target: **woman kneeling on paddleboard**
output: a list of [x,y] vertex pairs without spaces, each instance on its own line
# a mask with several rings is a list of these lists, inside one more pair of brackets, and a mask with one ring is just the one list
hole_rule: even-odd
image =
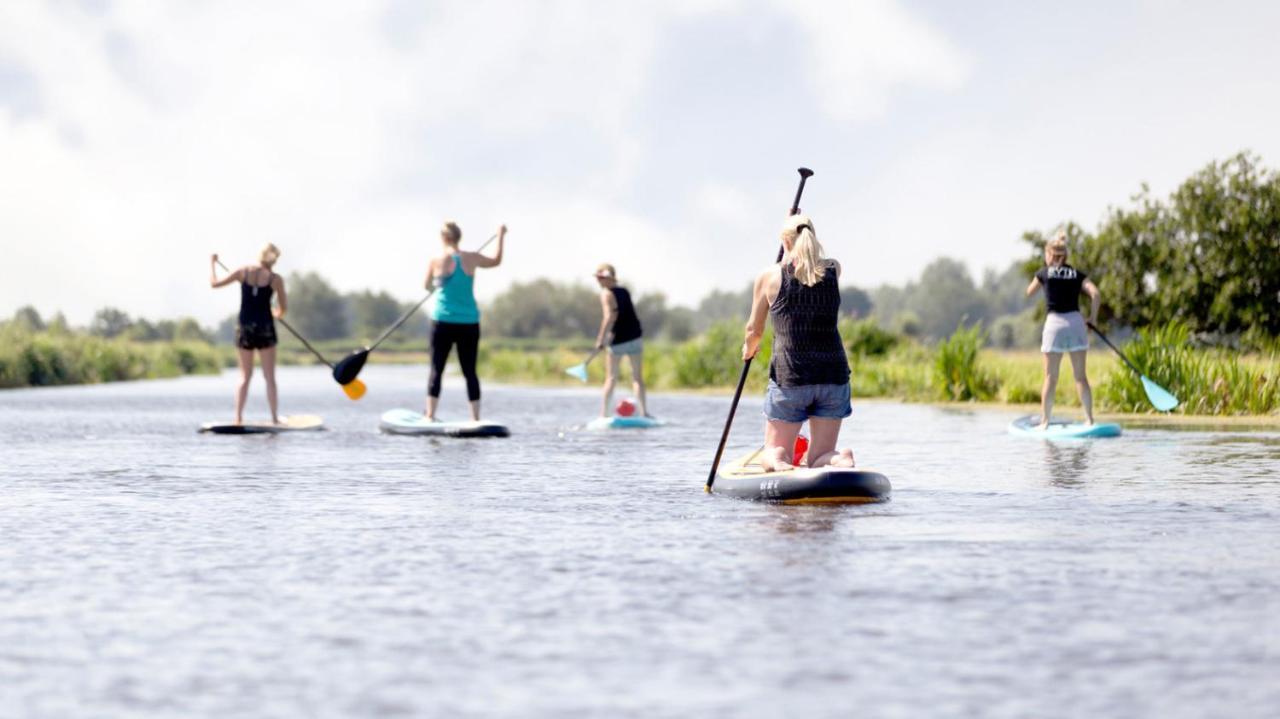
[[[837,326],[840,302],[839,279],[841,268],[837,261],[824,257],[811,220],[802,214],[789,217],[780,236],[785,252],[780,262],[768,268],[755,279],[751,315],[747,324],[743,350],[744,361],[756,355],[768,317],[774,324],[774,340],[769,383],[765,398],[766,440],[760,462],[765,471],[785,470],[797,463],[812,467],[824,466],[853,467],[855,462],[851,450],[835,450],[842,421],[851,414],[849,364]],[[798,433],[808,419],[812,436],[808,450],[803,457],[792,457]]]
[[1082,291],[1090,297],[1090,324],[1095,324],[1100,306],[1100,292],[1093,282],[1087,279],[1086,274],[1066,263],[1068,253],[1065,231],[1060,231],[1045,246],[1045,267],[1038,270],[1026,290],[1028,298],[1043,286],[1048,310],[1042,336],[1042,349],[1045,376],[1042,388],[1042,411],[1040,429],[1049,427],[1063,352],[1069,353],[1078,394],[1086,416],[1086,425],[1093,425],[1091,388],[1087,377],[1086,358],[1089,342],[1087,326],[1079,311],[1079,296]]
[[457,346],[460,365],[466,382],[472,420],[479,421],[481,392],[476,366],[480,333],[480,315],[474,294],[474,276],[477,269],[497,267],[502,263],[506,230],[505,224],[498,229],[496,254],[492,257],[458,249],[463,234],[455,222],[446,222],[441,231],[442,253],[430,261],[424,287],[437,286],[431,317],[433,321],[431,333],[431,366],[425,415],[428,420],[434,421],[441,391],[441,379],[453,345]]
[[[277,386],[274,372],[277,340],[274,318],[283,318],[287,310],[287,302],[284,277],[274,273],[272,269],[281,252],[269,242],[261,251],[258,265],[239,268],[220,280],[217,275],[218,254],[211,256],[211,287],[220,288],[235,282],[240,282],[241,298],[236,339],[240,379],[237,389],[235,411],[235,425],[243,424],[243,411],[254,366],[254,351],[260,357],[273,424],[279,424]],[[273,309],[271,301],[273,293],[278,297],[277,306]]]
[[596,269],[595,277],[601,288],[600,296],[603,316],[595,347],[597,351],[608,350],[608,360],[601,413],[601,417],[610,417],[612,413],[612,397],[619,372],[622,357],[627,357],[631,370],[633,386],[640,414],[649,418],[643,375],[643,350],[642,327],[627,289],[617,284],[615,267],[605,262]]

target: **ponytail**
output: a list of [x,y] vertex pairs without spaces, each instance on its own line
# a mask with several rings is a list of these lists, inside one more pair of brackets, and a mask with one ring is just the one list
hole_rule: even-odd
[[798,215],[789,219],[788,230],[796,234],[790,252],[790,257],[793,264],[795,277],[802,284],[808,287],[812,287],[821,282],[825,275],[828,264],[824,254],[824,250],[817,238],[811,221],[806,216]]

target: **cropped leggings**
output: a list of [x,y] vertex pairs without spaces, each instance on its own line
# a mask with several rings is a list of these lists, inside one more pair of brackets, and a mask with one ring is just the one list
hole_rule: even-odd
[[441,391],[441,379],[452,348],[456,345],[461,369],[466,381],[468,397],[470,401],[480,400],[481,393],[476,368],[480,330],[480,324],[462,324],[436,321],[433,325],[431,336],[431,365],[428,389],[429,396],[439,398]]

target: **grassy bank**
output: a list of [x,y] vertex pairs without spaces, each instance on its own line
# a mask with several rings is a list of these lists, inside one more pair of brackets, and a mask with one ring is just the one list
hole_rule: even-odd
[[[983,348],[983,338],[978,328],[962,328],[946,341],[929,346],[870,327],[867,323],[846,323],[842,330],[852,369],[851,386],[854,397],[927,402],[990,402],[1021,405],[1039,403],[1043,374],[1041,353],[1033,351],[1005,351]],[[1134,362],[1183,401],[1176,414],[1204,416],[1280,416],[1280,354],[1245,355],[1229,350],[1195,347],[1184,327],[1172,326],[1140,334],[1123,348]],[[646,352],[644,372],[648,385],[659,390],[732,389],[740,371],[740,331],[735,324],[723,324],[684,344],[650,344]],[[514,349],[490,346],[482,349],[482,374],[502,382],[544,384],[576,384],[562,370],[581,361],[588,348]],[[1128,414],[1152,412],[1138,379],[1106,348],[1094,348],[1087,361],[1097,411]],[[1079,407],[1070,360],[1064,357],[1055,402],[1061,407]],[[761,392],[767,383],[769,336],[753,366],[747,384],[749,392]],[[603,363],[597,360],[589,370],[593,383],[603,380]]]
[[10,326],[0,329],[0,388],[9,388],[94,383],[179,376],[184,374],[215,373],[226,363],[229,352],[202,342],[136,342],[120,339],[107,339],[75,333],[33,332]]

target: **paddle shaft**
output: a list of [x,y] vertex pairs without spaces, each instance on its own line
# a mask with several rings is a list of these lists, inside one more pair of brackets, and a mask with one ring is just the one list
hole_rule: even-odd
[[[410,318],[421,306],[433,296],[438,286],[431,288],[423,299],[403,314],[383,333],[370,345],[365,350],[367,353],[375,349]],[[479,247],[476,252],[482,251],[486,247],[498,236],[495,234]],[[460,267],[454,271],[461,271]]]
[[[752,358],[747,358],[744,362],[731,404],[730,408],[705,486],[706,491],[710,492],[714,484],[719,465],[728,439],[736,412],[750,369]],[[815,173],[807,168],[799,168],[800,180],[789,215],[798,214],[800,201],[807,179]],[[776,261],[780,262],[783,256],[785,248],[780,246]]]
[[[332,369],[335,366],[330,362],[320,353],[303,337],[282,318],[275,318],[279,322],[312,353],[323,363]],[[229,268],[219,259],[217,263],[225,271],[230,272]]]
[[1115,352],[1130,369],[1142,377],[1144,375],[1099,329],[1091,323],[1088,323],[1088,327],[1094,331],[1104,342],[1108,346]]

